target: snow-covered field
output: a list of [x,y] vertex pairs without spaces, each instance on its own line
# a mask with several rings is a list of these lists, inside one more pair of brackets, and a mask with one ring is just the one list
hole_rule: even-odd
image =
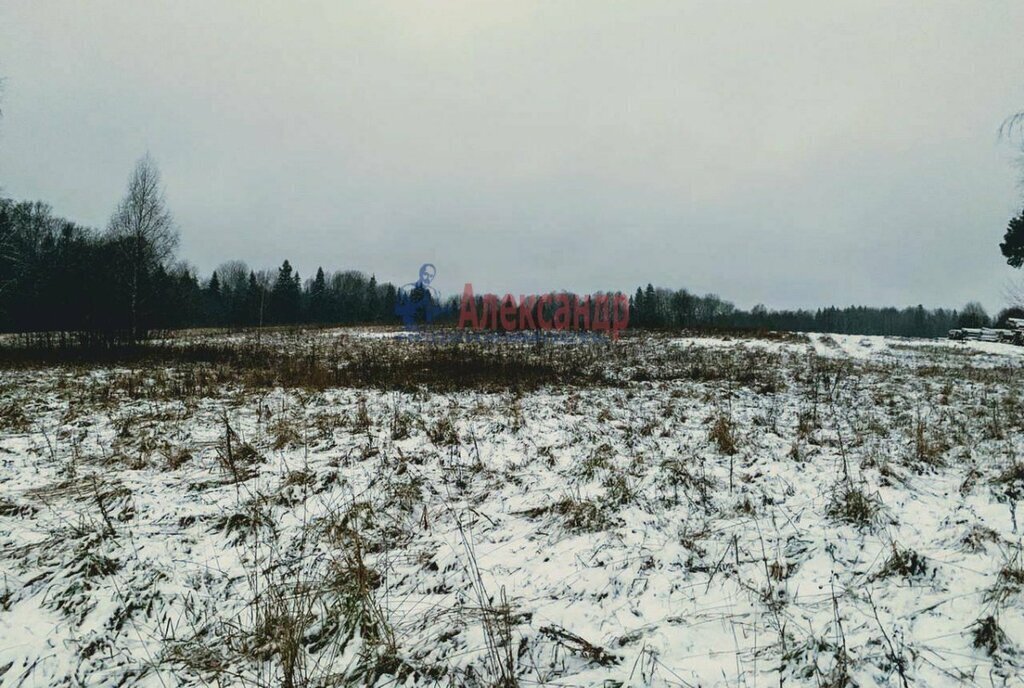
[[[519,346],[533,362],[563,371],[556,385],[531,379],[507,388],[493,378],[434,385],[415,344],[375,332],[272,334],[264,345],[302,357],[335,346],[356,360],[408,361],[409,385],[297,383],[292,369],[288,387],[224,363],[168,362],[127,367],[2,367],[0,376],[0,685],[232,685],[265,686],[397,685],[512,686],[893,686],[1024,685],[1024,567],[1015,505],[1024,496],[1022,350],[1005,345],[818,335],[755,339],[631,336],[613,345]],[[487,355],[502,360],[502,345],[490,343]],[[575,377],[567,365],[587,366],[589,373]]]

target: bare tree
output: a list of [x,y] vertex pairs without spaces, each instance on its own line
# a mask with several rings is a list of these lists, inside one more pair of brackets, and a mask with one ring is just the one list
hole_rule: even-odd
[[974,328],[985,327],[989,325],[991,321],[983,306],[978,301],[971,301],[964,305],[960,312],[957,326]]
[[131,338],[135,340],[138,335],[138,317],[141,285],[147,274],[157,266],[165,264],[173,255],[178,243],[178,234],[171,215],[166,205],[158,168],[148,152],[136,164],[128,183],[127,191],[111,217],[108,227],[108,234],[116,240],[124,253],[128,275]]
[[1008,280],[1004,283],[1002,294],[1007,306],[1011,308],[1018,307],[1024,307],[1024,280],[1016,279]]
[[1005,119],[998,130],[998,135],[1001,140],[1008,142],[1018,149],[1017,165],[1022,174],[1019,180],[1020,185],[1024,188],[1024,111],[1020,111]]
[[215,271],[219,277],[222,287],[228,291],[235,293],[243,293],[248,285],[248,277],[251,270],[245,262],[238,260],[232,260],[220,264]]
[[1007,118],[1001,125],[999,131],[999,137],[1020,143],[1024,143],[1024,110]]
[[261,335],[264,323],[266,297],[271,291],[274,281],[274,277],[271,271],[263,269],[255,272],[255,277],[259,290],[257,344],[261,344]]

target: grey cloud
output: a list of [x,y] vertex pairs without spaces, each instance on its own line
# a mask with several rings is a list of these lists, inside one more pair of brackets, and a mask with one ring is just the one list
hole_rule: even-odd
[[1016,275],[997,254],[1001,230],[1020,200],[1008,148],[995,139],[1001,119],[1024,106],[1022,3],[848,2],[278,2],[14,2],[0,6],[0,74],[6,77],[0,135],[0,183],[9,196],[50,200],[59,213],[102,227],[135,159],[148,149],[159,162],[182,234],[182,253],[205,273],[229,257],[268,267],[287,257],[307,277],[319,266],[373,270],[379,278],[405,283],[424,260],[438,264],[438,287],[455,292],[468,280],[487,290],[633,288],[641,282],[716,292],[742,305],[811,306],[838,303],[956,305],[977,298],[993,309],[1002,305],[1002,284]]

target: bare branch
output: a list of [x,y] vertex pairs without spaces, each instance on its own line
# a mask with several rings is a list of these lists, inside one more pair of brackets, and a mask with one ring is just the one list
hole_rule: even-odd
[[1024,147],[1024,110],[1007,118],[1001,125],[999,129],[999,138],[1018,143]]

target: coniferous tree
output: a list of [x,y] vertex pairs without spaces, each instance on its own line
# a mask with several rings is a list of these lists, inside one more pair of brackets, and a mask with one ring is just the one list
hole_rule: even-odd
[[309,309],[310,317],[313,322],[321,324],[327,322],[327,315],[326,311],[327,301],[327,289],[325,276],[322,267],[318,267],[316,275],[310,287],[310,304]]
[[247,315],[246,324],[257,326],[262,326],[264,318],[265,292],[260,284],[254,271],[250,271],[248,281],[246,296],[246,311]]
[[374,322],[379,322],[381,317],[380,308],[380,300],[375,275],[372,274],[366,288],[366,316],[369,321]]
[[[386,283],[384,287],[382,301],[382,309],[381,314],[383,322],[388,322],[395,317],[395,308],[397,300],[397,289],[392,283]],[[457,308],[454,312],[458,313]]]
[[662,325],[657,295],[655,289],[651,283],[648,283],[644,293],[643,304],[643,319],[646,326],[651,327],[659,327]]
[[286,258],[278,271],[277,279],[274,283],[271,294],[272,312],[274,322],[282,324],[293,324],[298,321],[300,296],[300,290],[290,262]]
[[203,316],[204,324],[211,325],[219,325],[224,323],[224,317],[225,311],[223,301],[223,296],[221,284],[217,271],[215,269],[203,293],[203,307],[204,311]]
[[645,319],[645,314],[644,293],[642,288],[638,287],[633,298],[633,305],[635,312],[631,313],[630,322],[634,323],[634,326],[642,326],[646,324]]
[[1024,263],[1024,209],[1020,214],[1012,218],[1009,222],[1003,241],[1000,246],[1003,256],[1007,258],[1007,263],[1013,267],[1020,268]]

